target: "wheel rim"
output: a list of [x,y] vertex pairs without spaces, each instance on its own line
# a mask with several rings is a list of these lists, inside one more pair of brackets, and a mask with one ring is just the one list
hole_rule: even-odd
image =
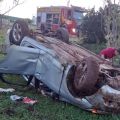
[[79,81],[81,84],[84,80],[85,78],[86,80],[87,67],[87,63],[85,61],[81,63],[79,67],[80,67],[81,71],[80,72],[82,73],[79,73],[81,77],[80,76]]
[[16,23],[13,28],[13,37],[16,42],[19,42],[22,36],[22,29],[20,24]]
[[82,61],[82,64],[81,62],[76,71],[75,80],[74,78],[75,86],[79,89],[81,85],[84,81],[86,79],[87,69],[87,65],[86,61]]

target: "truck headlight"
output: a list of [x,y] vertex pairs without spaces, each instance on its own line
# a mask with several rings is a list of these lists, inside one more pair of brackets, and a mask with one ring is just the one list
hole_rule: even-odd
[[76,29],[74,28],[72,28],[72,32],[75,33],[76,33]]

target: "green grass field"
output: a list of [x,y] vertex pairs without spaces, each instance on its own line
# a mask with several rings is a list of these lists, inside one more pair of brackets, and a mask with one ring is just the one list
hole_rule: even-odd
[[[118,115],[99,115],[93,114],[89,112],[82,110],[78,107],[65,103],[59,101],[55,101],[53,100],[49,97],[43,96],[39,93],[36,93],[34,89],[35,88],[24,90],[23,87],[16,86],[12,86],[4,84],[5,83],[0,82],[0,87],[5,88],[9,88],[11,87],[15,89],[16,91],[13,93],[0,93],[0,119],[3,120],[8,120],[6,119],[13,120],[119,120],[120,118],[120,116]],[[38,100],[38,103],[33,106],[25,104],[21,102],[15,102],[10,99],[10,95],[12,95],[15,94],[21,96],[25,96]],[[25,85],[25,81],[23,81],[22,77],[18,76],[12,76],[14,75],[6,77],[10,80],[18,83],[24,83]]]
[[[58,101],[56,101],[52,100],[52,98],[44,96],[43,97],[40,93],[36,93],[34,89],[35,88],[33,88],[25,90],[22,88],[24,87],[6,85],[5,83],[0,82],[0,87],[5,88],[11,88],[11,87],[15,89],[15,92],[13,93],[0,93],[0,119],[3,120],[8,120],[6,119],[13,120],[119,120],[120,118],[120,116],[118,115],[99,115],[93,114],[89,112],[82,110],[78,107],[65,103]],[[10,99],[10,95],[12,95],[15,94],[21,96],[25,96],[38,100],[38,103],[33,106],[25,104],[21,102],[15,102]],[[13,76],[7,76],[8,79],[15,82],[20,83],[24,83],[25,85],[25,81],[23,81],[22,77],[18,76]]]

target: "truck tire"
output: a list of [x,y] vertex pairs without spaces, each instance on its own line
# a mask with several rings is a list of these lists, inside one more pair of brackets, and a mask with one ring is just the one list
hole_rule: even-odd
[[78,96],[89,96],[95,93],[99,88],[98,88],[95,86],[97,82],[99,74],[99,66],[97,62],[91,57],[88,57],[83,60],[81,62],[77,68],[76,69],[75,73],[74,82],[73,84],[76,92]]
[[61,27],[61,28],[58,29],[56,35],[57,39],[58,39],[66,43],[69,43],[69,34],[66,28]]
[[44,35],[46,30],[45,27],[44,23],[43,25],[42,23],[40,29],[42,34]]
[[9,39],[11,44],[20,45],[20,44],[22,40],[25,36],[29,36],[29,29],[27,23],[23,20],[18,20],[14,23],[9,35]]

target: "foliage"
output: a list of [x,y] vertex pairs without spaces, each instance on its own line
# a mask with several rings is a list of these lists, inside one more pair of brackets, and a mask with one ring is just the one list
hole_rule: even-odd
[[118,4],[109,4],[105,6],[104,10],[105,12],[104,11],[105,26],[106,36],[107,42],[107,46],[110,47],[119,47],[120,45],[120,5]]
[[105,41],[104,30],[105,32],[104,27],[104,20],[102,15],[103,11],[103,10],[101,7],[100,10],[97,12],[96,13],[94,9],[95,8],[91,9],[91,11],[84,17],[83,22],[81,25],[81,29],[82,33],[85,38],[85,42],[90,43],[99,43]]
[[[18,6],[24,3],[24,1],[18,0],[13,0],[11,1],[12,5],[13,6],[10,5],[9,7],[9,4],[6,4],[6,11],[3,12],[1,13],[1,11],[3,11],[3,9],[0,9],[0,14],[1,15],[3,15],[2,16],[6,14]],[[0,0],[0,3],[4,2],[6,0]],[[7,3],[7,0],[6,1]],[[7,7],[7,5],[8,5],[8,6]]]
[[29,24],[33,23],[32,22],[32,20],[28,18],[25,18],[27,19],[23,19]]
[[96,44],[91,44],[87,43],[85,44],[81,44],[81,46],[82,46],[88,50],[89,50],[97,54],[99,54],[102,49],[106,48],[106,43],[102,42],[104,43]]

